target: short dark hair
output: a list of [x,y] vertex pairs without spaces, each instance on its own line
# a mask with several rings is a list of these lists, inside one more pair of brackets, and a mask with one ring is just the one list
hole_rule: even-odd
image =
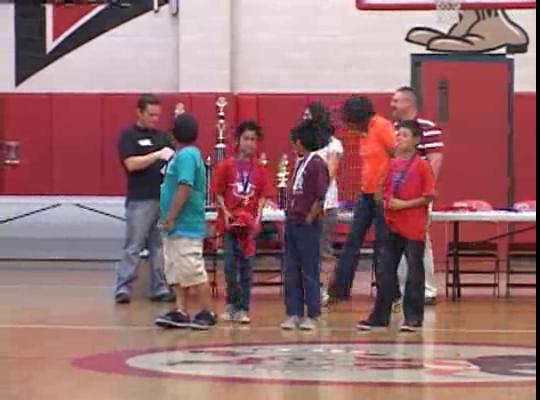
[[353,123],[357,124],[364,125],[366,129],[373,116],[376,114],[372,101],[368,98],[363,96],[353,96],[347,100],[344,104],[342,108],[342,116],[343,122],[348,123]]
[[334,136],[335,128],[332,123],[330,113],[328,109],[322,102],[318,101],[314,101],[309,103],[307,107],[311,115],[314,122],[319,129],[326,133],[328,137]]
[[259,141],[263,140],[263,132],[262,128],[256,121],[252,120],[247,120],[242,122],[236,127],[234,135],[236,141],[239,141],[243,134],[248,131],[254,131],[256,134]]
[[398,126],[399,129],[405,129],[409,130],[412,134],[414,138],[421,138],[423,134],[423,131],[421,127],[416,120],[406,120],[401,122],[400,122]]
[[182,114],[176,117],[173,130],[173,134],[178,143],[183,144],[190,144],[196,141],[198,137],[199,132],[199,128],[197,120],[193,116],[186,114]]
[[160,101],[155,95],[151,94],[144,94],[139,97],[139,98],[137,102],[137,106],[138,110],[142,112],[146,111],[148,106],[151,105],[161,105]]
[[299,125],[292,129],[290,135],[293,142],[299,141],[305,149],[311,152],[320,150],[325,147],[329,144],[329,137],[317,126],[313,120],[305,120],[299,124]]
[[403,93],[409,95],[413,100],[415,105],[417,106],[418,104],[418,94],[417,90],[412,87],[408,86],[405,86],[398,88],[396,92],[401,93]]

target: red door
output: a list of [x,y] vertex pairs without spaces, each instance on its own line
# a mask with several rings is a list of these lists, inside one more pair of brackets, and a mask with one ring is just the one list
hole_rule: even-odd
[[[416,56],[413,60],[413,83],[420,89],[422,116],[435,121],[444,130],[445,154],[444,164],[439,183],[439,193],[438,206],[450,205],[454,201],[470,199],[479,199],[488,201],[497,208],[506,207],[512,197],[511,160],[509,158],[512,129],[513,63],[504,56],[464,56],[457,58],[443,56]],[[489,236],[495,232],[495,227],[477,226],[468,225],[464,230],[464,239],[477,239],[482,236]],[[440,253],[444,229],[439,226],[435,228],[435,242]]]

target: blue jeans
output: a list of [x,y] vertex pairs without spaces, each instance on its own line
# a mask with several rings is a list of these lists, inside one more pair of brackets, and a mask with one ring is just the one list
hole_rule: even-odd
[[163,270],[162,245],[160,232],[158,226],[160,211],[160,205],[158,200],[150,200],[146,201],[128,201],[126,204],[126,236],[125,243],[121,260],[117,267],[117,278],[115,294],[130,294],[132,290],[133,284],[137,278],[137,269],[140,259],[140,254],[143,249],[147,248],[150,253],[149,259],[151,267],[151,292],[152,296],[157,296],[169,293],[169,289],[167,285]]
[[418,322],[423,323],[424,317],[425,295],[425,269],[424,264],[425,242],[409,240],[395,233],[389,233],[386,242],[382,257],[382,261],[380,267],[380,282],[375,305],[374,310],[370,318],[373,323],[387,326],[390,321],[392,305],[395,295],[395,291],[398,280],[397,272],[401,260],[404,255],[407,259],[408,269],[404,300],[403,304],[404,308],[405,320],[408,322]]
[[246,257],[243,252],[237,239],[229,234],[225,234],[224,241],[224,263],[225,275],[227,286],[227,303],[233,306],[236,311],[241,311],[250,312],[252,281],[252,275],[253,257]]
[[334,280],[328,292],[334,297],[340,299],[345,299],[350,298],[354,281],[360,258],[360,252],[366,236],[373,223],[375,223],[376,233],[376,238],[374,250],[374,262],[375,270],[378,276],[378,272],[379,249],[381,249],[385,239],[386,229],[383,206],[376,203],[374,194],[362,194],[359,199],[355,208],[354,215],[354,219],[345,245],[337,266]]
[[309,225],[305,223],[298,223],[291,221],[287,221],[286,225],[285,240],[285,250],[286,254],[285,265],[285,289],[286,307],[287,315],[291,317],[298,317],[303,318],[305,315],[305,309],[307,305],[307,316],[314,319],[320,317],[321,311],[320,268],[320,245],[321,229],[319,225]]

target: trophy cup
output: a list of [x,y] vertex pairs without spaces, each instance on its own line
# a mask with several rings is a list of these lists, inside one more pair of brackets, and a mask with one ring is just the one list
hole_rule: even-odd
[[267,168],[269,164],[269,161],[266,153],[262,152],[259,159],[259,163],[262,167]]
[[278,167],[277,178],[278,202],[279,208],[283,210],[287,208],[288,202],[288,190],[289,168],[289,161],[288,157],[285,153],[281,159]]
[[3,142],[0,142],[0,164],[8,166],[15,166],[20,164],[20,143],[13,141],[7,141]]
[[224,161],[226,153],[226,120],[225,109],[228,104],[226,97],[220,96],[217,100],[216,104],[217,110],[217,135],[215,149],[215,155],[214,153],[216,164]]
[[180,102],[176,104],[174,112],[174,116],[175,118],[179,116],[180,115],[185,114],[186,110],[185,108],[185,104],[182,102]]

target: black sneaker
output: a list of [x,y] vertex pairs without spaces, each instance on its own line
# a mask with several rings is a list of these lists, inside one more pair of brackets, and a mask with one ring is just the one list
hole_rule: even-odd
[[191,322],[190,318],[186,313],[177,311],[171,311],[165,315],[157,318],[155,321],[156,325],[162,328],[171,329],[187,329],[191,327]]
[[218,324],[217,323],[217,315],[212,312],[205,310],[196,315],[194,319],[191,324],[191,329],[202,331],[206,331]]
[[174,293],[170,292],[166,293],[165,293],[153,296],[149,299],[153,302],[162,303],[172,303],[176,302],[176,297]]
[[365,321],[360,321],[357,325],[358,330],[365,332],[370,332],[374,330],[383,330],[388,329],[388,325],[379,324],[374,322],[370,320],[363,320]]
[[131,300],[130,295],[127,293],[120,293],[115,296],[115,300],[116,304],[130,304]]
[[401,332],[406,333],[415,333],[422,329],[423,325],[421,322],[417,321],[405,321],[405,322],[400,329]]

